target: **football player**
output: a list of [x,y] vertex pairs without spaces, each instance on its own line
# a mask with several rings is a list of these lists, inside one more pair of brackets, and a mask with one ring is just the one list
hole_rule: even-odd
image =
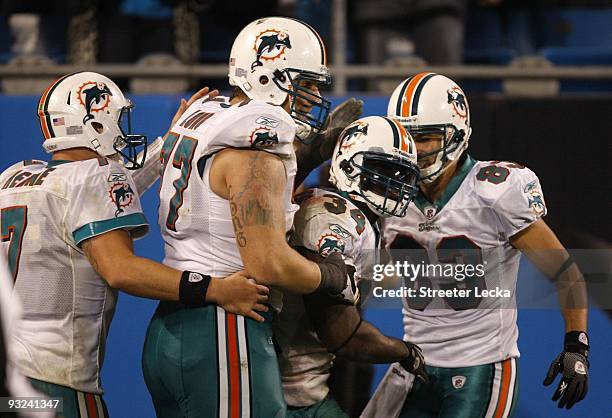
[[[348,126],[341,134],[333,154],[329,179],[337,189],[310,189],[298,197],[300,208],[296,214],[290,243],[312,259],[323,258],[335,253],[342,254],[348,264],[354,267],[354,291],[356,295],[361,281],[370,279],[380,245],[379,218],[404,215],[416,191],[418,172],[414,142],[399,123],[385,117],[374,116],[361,119]],[[404,368],[425,378],[423,358],[418,347],[414,344],[385,336],[369,323],[362,320],[349,288],[343,301],[338,301],[326,295],[311,295],[303,296],[286,292],[283,299],[283,309],[274,324],[274,331],[281,349],[280,362],[284,392],[290,417],[348,417],[329,393],[327,382],[334,357],[339,356],[352,360],[374,363],[387,363],[400,362]]]
[[139,202],[138,190],[126,168],[139,168],[141,161],[135,158],[136,151],[146,145],[146,139],[123,129],[128,125],[132,104],[111,79],[97,73],[82,72],[67,75],[54,82],[43,94],[39,103],[38,114],[44,138],[43,148],[53,156],[50,162],[28,160],[15,164],[0,175],[0,220],[3,251],[7,256],[14,284],[15,295],[21,299],[24,311],[19,333],[14,335],[15,361],[36,389],[50,396],[64,398],[64,417],[107,416],[100,379],[106,338],[114,312],[119,289],[137,296],[177,301],[190,306],[216,303],[235,312],[262,319],[252,308],[267,310],[261,303],[266,301],[268,290],[255,284],[240,274],[224,279],[204,280],[200,272],[179,271],[133,254],[132,239],[141,237],[149,228]]
[[[160,193],[159,221],[165,243],[165,263],[177,269],[196,269],[210,275],[229,274],[243,269],[261,284],[277,286],[300,293],[340,293],[347,284],[346,268],[339,254],[316,263],[308,260],[290,247],[285,238],[292,225],[297,206],[291,202],[297,166],[293,143],[299,122],[308,137],[320,134],[327,118],[330,103],[319,94],[318,86],[330,83],[324,46],[317,32],[308,25],[293,19],[272,17],[259,19],[246,26],[235,39],[229,59],[229,81],[235,89],[231,97],[206,98],[193,104],[170,130],[162,149],[163,171]],[[259,323],[212,306],[194,309],[163,302],[159,306],[149,326],[143,354],[144,376],[159,417],[284,417],[285,407],[270,321]],[[280,310],[281,296],[278,290],[271,289],[269,319],[274,311]]]
[[[431,273],[406,282],[419,296],[404,299],[403,317],[405,337],[422,347],[431,379],[429,383],[405,381],[406,394],[393,400],[385,392],[394,390],[397,374],[387,373],[363,417],[381,416],[422,417],[506,417],[512,415],[518,395],[517,311],[514,297],[521,251],[557,284],[565,323],[564,349],[551,365],[544,384],[551,384],[558,373],[562,374],[561,382],[553,397],[560,407],[570,408],[585,397],[588,380],[588,351],[586,295],[584,279],[563,246],[542,218],[547,211],[538,177],[529,169],[519,164],[499,161],[477,161],[466,152],[471,133],[469,105],[465,94],[457,84],[445,76],[432,73],[420,73],[402,82],[392,94],[387,114],[403,124],[415,139],[421,176],[419,192],[404,218],[389,218],[384,227],[384,239],[391,250],[412,250],[421,253],[425,264],[460,267],[467,273],[470,264],[474,274],[469,278]],[[445,293],[443,299],[427,290],[464,290],[464,296]],[[501,291],[496,297],[486,297],[483,291]]]

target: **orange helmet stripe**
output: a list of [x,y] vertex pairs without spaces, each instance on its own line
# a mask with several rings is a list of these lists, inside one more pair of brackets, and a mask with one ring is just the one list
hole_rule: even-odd
[[58,84],[64,79],[73,74],[69,74],[63,76],[59,78],[50,85],[45,91],[42,95],[38,105],[38,115],[40,120],[41,128],[44,138],[48,139],[52,137],[51,129],[49,125],[50,120],[47,113],[48,99],[51,93]]
[[410,81],[402,98],[401,115],[403,117],[413,116],[410,113],[412,107],[412,103],[414,96],[415,91],[417,87],[423,79],[423,78],[433,73],[423,72],[414,76]]

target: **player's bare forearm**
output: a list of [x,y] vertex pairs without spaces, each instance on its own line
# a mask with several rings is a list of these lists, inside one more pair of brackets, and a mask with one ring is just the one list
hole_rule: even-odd
[[585,280],[578,268],[567,251],[554,233],[541,218],[524,230],[509,239],[512,245],[523,252],[544,274],[552,280],[557,290],[563,317],[565,322],[566,332],[573,331],[587,331],[588,307],[588,300]]
[[181,272],[159,263],[134,255],[132,239],[126,230],[115,230],[86,240],[82,245],[82,249],[93,267],[112,287],[137,296],[163,300],[178,300]]
[[320,340],[330,352],[347,359],[355,361],[371,363],[391,363],[403,360],[408,354],[408,350],[405,344],[400,340],[386,336],[370,323],[362,319],[356,306],[335,300],[326,295],[314,294],[303,297],[306,310]]
[[353,361],[372,363],[377,364],[398,362],[406,358],[408,351],[407,347],[401,340],[382,334],[378,329],[368,322],[363,319],[357,331],[344,347],[343,347],[335,354]]
[[[148,143],[146,158],[144,162],[143,167],[133,172],[132,176],[137,188],[139,195],[142,195],[152,187],[153,185],[160,177],[161,165],[160,155],[165,137],[164,138],[159,137],[149,145]],[[143,158],[140,153],[137,160]]]
[[225,185],[216,185],[221,193],[225,193],[230,205],[230,211],[237,242],[246,273],[262,284],[279,286],[297,293],[310,293],[317,289],[320,283],[320,271],[317,265],[302,257],[287,244],[285,237],[285,209],[283,199],[286,183],[285,167],[279,157],[262,151],[224,150],[215,158],[211,171],[211,184],[216,192],[214,184],[218,172],[224,173]]
[[[132,239],[125,230],[115,230],[86,240],[82,245],[82,249],[93,267],[108,283],[112,287],[136,296],[160,300],[179,301],[179,288],[182,272],[157,262],[137,256],[133,252]],[[224,279],[212,278],[206,293],[205,302],[214,303],[233,313],[247,316],[260,321],[264,321],[262,317],[253,311],[265,312],[268,308],[263,305],[268,299],[268,288],[254,283],[238,272]]]

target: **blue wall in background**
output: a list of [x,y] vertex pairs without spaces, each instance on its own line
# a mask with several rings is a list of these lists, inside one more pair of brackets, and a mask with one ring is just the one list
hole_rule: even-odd
[[[517,417],[532,418],[561,416],[584,417],[612,417],[609,401],[612,384],[612,360],[610,353],[612,342],[610,322],[601,311],[592,311],[590,319],[590,334],[593,347],[591,354],[591,381],[588,398],[570,411],[560,411],[550,400],[553,388],[544,388],[541,384],[549,364],[562,348],[563,324],[559,312],[555,310],[520,310],[519,315],[520,338],[518,343],[522,353],[520,364],[521,391]],[[102,376],[106,393],[105,398],[113,418],[146,418],[155,416],[142,376],[140,362],[141,351],[147,324],[157,303],[121,294],[108,342],[106,359]],[[42,140],[36,115],[37,97],[0,97],[0,139],[1,143],[0,166],[2,170],[20,159],[48,159],[40,146]],[[178,97],[156,96],[137,96],[132,98],[136,104],[133,120],[135,132],[144,133],[152,139],[164,133],[178,103]],[[136,249],[138,254],[157,260],[162,260],[162,245],[157,224],[157,197],[154,189],[142,197],[142,203],[151,226],[151,230],[147,237],[137,242]],[[401,318],[398,311],[387,309],[369,310],[366,316],[388,334],[401,336]],[[380,114],[386,111],[386,99],[379,97],[365,97],[365,114]],[[523,263],[520,274],[529,279],[536,274],[529,265]],[[382,376],[387,366],[378,366],[376,374],[376,380]]]

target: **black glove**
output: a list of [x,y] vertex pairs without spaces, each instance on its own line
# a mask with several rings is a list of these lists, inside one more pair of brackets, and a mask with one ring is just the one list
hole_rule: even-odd
[[409,353],[406,358],[399,362],[402,367],[408,372],[413,374],[420,379],[425,383],[429,383],[429,377],[426,371],[425,366],[425,361],[422,352],[421,348],[417,345],[406,341],[404,343],[408,349]]
[[577,331],[572,331],[565,334],[564,346],[564,350],[552,363],[549,369],[543,384],[546,386],[550,385],[555,379],[558,373],[562,373],[562,377],[559,385],[552,398],[553,402],[559,400],[558,407],[569,409],[576,403],[582,400],[586,395],[588,388],[588,371],[589,363],[587,358],[589,348],[588,337],[586,333]]

